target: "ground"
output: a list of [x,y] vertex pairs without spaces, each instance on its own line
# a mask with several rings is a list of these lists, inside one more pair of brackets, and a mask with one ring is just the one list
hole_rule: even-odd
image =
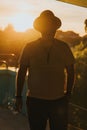
[[[21,113],[15,114],[14,111],[5,107],[0,107],[0,130],[30,130],[29,127],[27,116],[25,116],[25,115]],[[49,130],[49,127],[48,124],[46,130]]]
[[[15,114],[14,111],[5,107],[0,106],[0,130],[30,130],[28,122],[28,120],[27,116],[21,113]],[[73,127],[69,125],[69,126],[68,130],[84,130],[76,127]],[[50,130],[49,127],[49,123],[47,123],[47,125],[46,130]]]
[[0,130],[31,130],[29,128],[27,116],[24,115],[20,113],[18,114],[14,114],[13,111],[12,111],[9,109],[2,107],[0,107]]

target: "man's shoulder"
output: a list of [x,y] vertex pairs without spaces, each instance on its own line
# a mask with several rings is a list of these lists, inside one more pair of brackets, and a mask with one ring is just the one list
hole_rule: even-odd
[[25,47],[28,48],[32,49],[33,48],[36,46],[38,46],[40,42],[40,39],[38,39],[27,43]]
[[59,46],[62,47],[68,47],[68,44],[65,42],[61,40],[55,38],[55,45],[59,47]]

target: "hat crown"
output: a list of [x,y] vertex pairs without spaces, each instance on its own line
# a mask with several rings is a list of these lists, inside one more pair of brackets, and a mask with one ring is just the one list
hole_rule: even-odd
[[54,16],[53,12],[49,10],[47,10],[43,11],[40,15],[40,17],[42,17],[47,18],[45,17],[49,18],[54,17]]

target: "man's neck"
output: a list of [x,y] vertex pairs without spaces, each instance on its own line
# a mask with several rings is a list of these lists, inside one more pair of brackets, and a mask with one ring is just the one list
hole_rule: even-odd
[[47,48],[52,46],[54,43],[54,37],[50,38],[42,37],[42,42],[43,46]]
[[44,40],[48,40],[46,41],[50,40],[49,41],[53,39],[54,39],[54,33],[44,33],[43,35],[42,33],[42,39]]

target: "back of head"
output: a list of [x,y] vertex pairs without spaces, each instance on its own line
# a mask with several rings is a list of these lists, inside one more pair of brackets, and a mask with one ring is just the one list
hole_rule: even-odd
[[39,17],[36,18],[33,24],[34,27],[37,31],[42,32],[55,30],[56,31],[61,25],[61,20],[57,17],[55,16],[53,12],[49,10],[46,10],[42,12]]

